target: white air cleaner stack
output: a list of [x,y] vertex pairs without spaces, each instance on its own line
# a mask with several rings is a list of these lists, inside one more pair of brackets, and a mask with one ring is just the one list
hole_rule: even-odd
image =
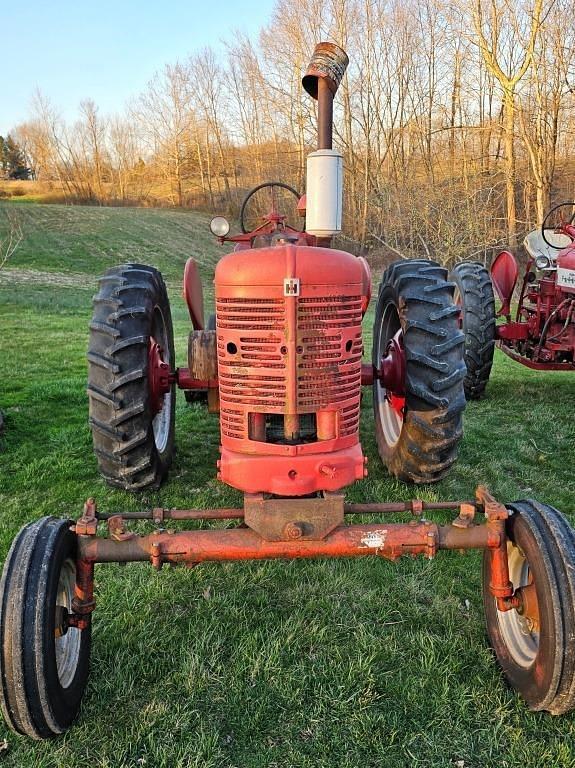
[[332,148],[333,120],[333,99],[344,75],[349,61],[346,52],[335,43],[322,42],[317,44],[305,74],[302,80],[303,87],[318,103],[318,150],[307,157],[306,222],[306,231],[318,238],[317,244],[323,247],[330,247],[332,236],[342,231],[342,194],[343,156]]
[[307,156],[306,223],[306,231],[310,234],[320,237],[327,237],[340,233],[342,228],[342,192],[343,170],[343,157],[338,151],[331,149],[320,149]]

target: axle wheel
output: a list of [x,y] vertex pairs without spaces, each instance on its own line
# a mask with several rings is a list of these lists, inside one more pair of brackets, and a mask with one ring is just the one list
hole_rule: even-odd
[[170,466],[174,451],[175,385],[168,380],[175,361],[172,323],[168,295],[161,275],[155,268],[133,264],[110,268],[100,280],[100,289],[94,300],[93,320],[90,326],[88,388],[93,443],[100,471],[109,484],[132,491],[159,487]]
[[401,480],[418,483],[436,482],[442,478],[456,459],[458,445],[462,435],[462,416],[465,400],[462,383],[465,373],[461,350],[464,340],[457,321],[458,311],[452,300],[453,285],[446,280],[447,271],[432,261],[414,260],[393,263],[385,272],[380,285],[373,334],[373,366],[379,373],[374,377],[373,394],[376,440],[380,456],[390,472]]
[[484,555],[483,580],[483,594],[487,631],[491,646],[508,681],[523,696],[532,710],[546,710],[554,714],[561,714],[575,708],[575,648],[572,641],[575,636],[575,534],[565,517],[556,509],[532,500],[515,502],[509,506],[510,516],[507,523],[509,573],[515,593],[520,599],[520,608],[507,611],[498,610],[495,599],[489,591],[490,571],[490,555],[487,549]]
[[488,271],[480,263],[462,263],[455,266],[450,276],[456,287],[454,297],[455,302],[461,309],[461,324],[465,337],[465,361],[467,372],[464,382],[466,399],[479,399],[483,394],[489,379],[493,361],[495,342],[495,304],[491,279]]
[[70,530],[70,521],[47,517],[24,527],[15,538],[5,563],[0,584],[0,703],[6,723],[18,733],[39,739],[62,734],[77,716],[88,677],[91,635],[89,626],[83,630],[67,626],[63,618],[72,612],[72,601],[76,579],[76,537]]

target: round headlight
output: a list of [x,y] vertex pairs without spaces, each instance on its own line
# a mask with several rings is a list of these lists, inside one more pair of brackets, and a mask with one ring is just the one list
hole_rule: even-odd
[[217,216],[211,219],[210,225],[210,229],[213,234],[218,237],[225,237],[229,233],[230,229],[230,225],[226,218],[221,216]]
[[550,265],[550,258],[545,255],[540,255],[536,257],[535,263],[538,270],[543,270],[548,269]]

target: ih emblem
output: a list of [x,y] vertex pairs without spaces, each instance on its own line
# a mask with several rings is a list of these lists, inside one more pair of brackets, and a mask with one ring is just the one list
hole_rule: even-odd
[[300,292],[300,283],[299,278],[284,278],[284,296],[299,296]]

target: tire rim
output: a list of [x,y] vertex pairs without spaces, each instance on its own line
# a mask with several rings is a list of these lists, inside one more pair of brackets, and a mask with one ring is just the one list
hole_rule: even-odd
[[[55,653],[58,678],[63,689],[70,686],[75,676],[80,656],[81,640],[81,630],[70,626],[65,633],[55,639]],[[76,581],[76,567],[74,561],[68,558],[64,561],[59,577],[56,605],[65,608],[68,613],[72,613],[72,603]]]
[[[404,422],[404,398],[395,395],[378,382],[374,388],[374,395],[376,408],[386,444],[391,447],[395,446],[399,440]],[[378,335],[377,354],[376,360],[378,365],[386,353],[389,342],[401,328],[399,317],[395,305],[389,302],[384,309]]]
[[[515,663],[524,668],[530,667],[536,658],[539,648],[539,631],[536,631],[530,619],[519,614],[516,609],[506,611],[497,611],[497,616],[500,632],[506,646]],[[520,548],[508,541],[507,548],[508,554],[509,576],[515,590],[533,584],[533,578],[528,562]]]
[[[154,441],[157,451],[162,454],[165,450],[169,440],[171,421],[171,409],[173,392],[171,387],[170,390],[163,396],[161,408],[152,421],[152,425],[154,437]],[[167,330],[165,321],[160,307],[156,306],[154,310],[154,315],[152,337],[157,341],[161,348],[163,355],[163,359],[169,364],[171,370],[173,361],[170,358],[170,350]]]

